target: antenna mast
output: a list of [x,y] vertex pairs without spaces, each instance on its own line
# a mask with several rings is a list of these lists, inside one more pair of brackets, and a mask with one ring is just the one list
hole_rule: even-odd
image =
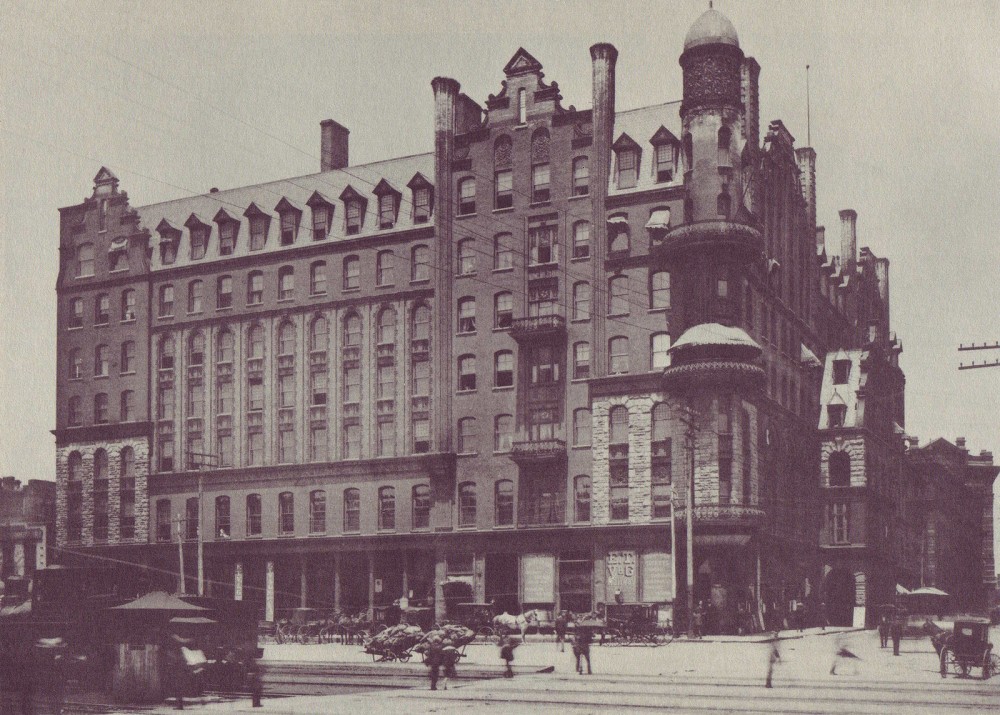
[[809,71],[810,65],[806,64],[806,88],[807,110],[807,146],[811,146],[811,119],[810,96]]

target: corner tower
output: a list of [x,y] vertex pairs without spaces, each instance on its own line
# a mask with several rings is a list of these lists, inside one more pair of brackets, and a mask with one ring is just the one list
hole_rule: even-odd
[[744,55],[733,23],[712,8],[697,19],[686,36],[680,62],[683,72],[683,100],[681,109],[685,196],[683,220],[664,237],[663,256],[685,297],[679,327],[683,330],[708,321],[738,326],[742,312],[740,291],[735,290],[750,264],[761,255],[762,238],[745,203],[744,156],[752,155],[755,147],[747,146],[752,134],[747,133],[743,96]]

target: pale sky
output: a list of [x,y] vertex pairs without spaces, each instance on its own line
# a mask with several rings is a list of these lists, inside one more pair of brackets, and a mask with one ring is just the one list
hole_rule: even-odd
[[[707,6],[704,0],[611,3],[347,2],[129,2],[16,3],[0,0],[0,169],[3,195],[0,207],[0,424],[0,475],[54,479],[55,303],[59,207],[81,202],[102,163],[115,171],[134,206],[318,171],[319,122],[329,116],[351,129],[351,164],[432,150],[432,77],[453,76],[480,103],[500,89],[503,65],[521,45],[543,63],[547,81],[558,80],[566,105],[590,107],[590,44],[605,40],[618,47],[617,103],[624,110],[682,98],[678,58],[687,29]],[[840,208],[858,210],[858,244],[890,258],[892,323],[904,346],[902,365],[907,375],[907,431],[921,438],[967,436],[971,450],[999,449],[1000,368],[958,372],[959,342],[1000,340],[994,306],[999,303],[997,232],[1000,221],[1000,71],[1000,4],[991,1],[845,2],[717,0],[715,5],[735,23],[745,52],[760,61],[761,128],[780,117],[802,147],[806,144],[805,65],[811,65],[812,143],[817,152],[818,221],[827,226],[828,248],[838,250]]]

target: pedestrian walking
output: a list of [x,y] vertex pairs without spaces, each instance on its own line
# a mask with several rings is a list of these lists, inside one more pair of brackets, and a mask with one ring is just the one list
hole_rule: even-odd
[[842,637],[838,637],[836,642],[834,655],[830,671],[830,675],[837,675],[836,668],[843,662],[851,663],[853,674],[857,674],[857,663],[861,658],[855,654],[846,646],[846,642]]
[[564,652],[565,643],[568,625],[570,619],[568,612],[562,609],[557,616],[554,623],[556,638],[556,642],[559,648],[559,652]]
[[772,678],[775,666],[781,659],[779,645],[778,632],[774,631],[770,644],[768,666],[765,685],[765,688],[772,688]]
[[819,606],[819,618],[821,627],[824,632],[829,624],[829,621],[825,602],[821,602]]
[[704,626],[705,614],[704,602],[700,601],[693,614],[693,623],[692,636],[699,639],[702,638]]
[[878,629],[880,640],[880,648],[887,648],[889,638],[890,624],[889,620],[885,614],[883,614],[878,624]]
[[575,629],[573,650],[578,674],[583,674],[581,658],[585,659],[587,664],[587,675],[592,674],[590,654],[590,648],[593,638],[592,633],[589,627],[580,626]]
[[442,648],[441,664],[443,671],[443,689],[448,690],[448,683],[450,678],[457,678],[457,674],[456,665],[461,656],[458,650],[453,646],[448,645]]
[[900,643],[903,632],[903,618],[897,615],[893,620],[890,627],[890,634],[893,644],[893,656],[900,656]]
[[443,659],[441,641],[436,639],[428,643],[428,647],[425,654],[425,664],[429,667],[430,686],[430,690],[437,690],[437,686]]
[[512,668],[512,663],[514,659],[514,651],[519,643],[514,637],[508,637],[503,640],[501,646],[500,655],[501,659],[505,661],[505,667],[504,678],[512,678],[514,675]]

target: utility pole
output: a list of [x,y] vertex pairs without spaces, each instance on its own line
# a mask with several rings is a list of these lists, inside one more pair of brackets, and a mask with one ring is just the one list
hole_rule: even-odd
[[204,534],[203,469],[207,466],[218,466],[218,459],[216,455],[205,453],[188,452],[188,468],[198,469],[198,514],[197,537],[197,563],[198,579],[197,592],[199,597],[203,597],[205,593],[204,588]]
[[[995,342],[991,344],[985,342],[981,344],[971,343],[967,345],[962,343],[958,348],[959,352],[986,350],[1000,350],[1000,342]],[[960,363],[958,370],[964,370],[981,368],[996,367],[1000,366],[1000,360],[986,361],[977,364],[974,360],[968,364],[964,364]]]
[[686,493],[686,545],[687,609],[688,635],[690,639],[694,637],[694,565],[693,542],[694,536],[693,521],[695,475],[695,458],[696,438],[698,430],[693,399],[691,397],[687,404],[683,406],[681,420],[686,426],[685,438],[689,459],[689,478]]
[[184,560],[184,535],[182,529],[182,525],[185,521],[179,514],[176,520],[179,555],[179,590],[181,595],[186,595],[186,578]]
[[672,587],[673,617],[675,625],[674,633],[676,633],[677,598],[678,586],[677,559],[678,555],[677,548],[677,536],[675,514],[674,485],[674,481],[671,477],[670,505],[671,555],[672,577]]

